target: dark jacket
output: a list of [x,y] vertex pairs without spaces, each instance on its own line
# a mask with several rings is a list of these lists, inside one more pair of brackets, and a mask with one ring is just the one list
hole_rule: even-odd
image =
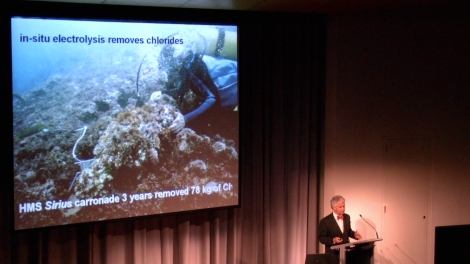
[[335,245],[333,242],[333,238],[338,237],[342,238],[343,242],[341,243],[349,243],[349,237],[355,238],[355,232],[351,228],[350,216],[347,214],[343,214],[344,218],[343,220],[344,224],[344,232],[342,233],[340,228],[334,218],[333,212],[320,221],[320,224],[318,230],[318,238],[320,242],[326,246],[326,253],[330,253],[332,251],[330,247]]

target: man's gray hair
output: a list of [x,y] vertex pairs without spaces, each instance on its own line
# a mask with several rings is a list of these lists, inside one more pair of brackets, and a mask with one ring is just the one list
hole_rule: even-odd
[[345,201],[345,200],[342,196],[338,195],[335,195],[331,200],[331,208],[333,209],[334,206],[340,201],[346,202]]

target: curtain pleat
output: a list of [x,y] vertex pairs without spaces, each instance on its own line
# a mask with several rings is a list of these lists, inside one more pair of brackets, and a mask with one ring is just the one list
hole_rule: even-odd
[[162,263],[166,264],[167,263],[178,263],[178,247],[176,243],[177,239],[176,220],[176,216],[172,216],[170,217],[164,217],[162,223],[163,223],[162,227],[162,234],[161,238],[162,244]]
[[[228,234],[228,219],[227,217],[228,213],[228,209],[223,211],[217,211],[213,213],[211,219],[210,244],[210,260],[210,264],[228,264],[228,258],[227,254],[229,245],[228,243],[229,239]],[[232,240],[231,243],[235,243]]]
[[59,263],[74,263],[77,258],[77,250],[69,250],[77,247],[76,231],[77,232],[76,228],[69,228],[67,229],[58,229],[49,231],[44,233],[48,233],[48,241],[42,242],[48,247],[47,252],[43,252],[47,255],[47,259],[55,259]]
[[134,230],[133,234],[134,238],[134,249],[133,247],[134,253],[134,259],[136,263],[150,263],[148,262],[147,253],[147,241],[152,239],[147,237],[146,223],[145,220],[137,220],[135,221],[134,222]]
[[158,264],[162,264],[162,252],[161,233],[162,235],[160,222],[159,218],[154,221],[151,219],[145,219],[145,224],[144,228],[146,232],[146,241],[145,239],[146,246],[146,250],[145,254],[146,258],[146,262],[138,262],[136,259],[136,263]]
[[240,148],[241,204],[240,208],[233,208],[121,221],[89,224],[67,227],[34,230],[12,233],[12,263],[128,264],[250,264],[254,263],[277,264],[303,264],[306,256],[308,204],[309,196],[309,180],[316,179],[317,139],[318,94],[322,81],[318,72],[325,65],[320,65],[318,55],[324,36],[318,34],[318,19],[310,15],[275,15],[260,14],[257,18],[247,15],[247,20],[240,27],[240,89],[241,144]]

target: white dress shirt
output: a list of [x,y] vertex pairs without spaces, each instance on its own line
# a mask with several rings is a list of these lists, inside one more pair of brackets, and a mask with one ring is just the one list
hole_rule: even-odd
[[334,218],[336,221],[342,233],[344,233],[344,220],[342,219],[338,219],[338,215],[337,214],[333,212]]

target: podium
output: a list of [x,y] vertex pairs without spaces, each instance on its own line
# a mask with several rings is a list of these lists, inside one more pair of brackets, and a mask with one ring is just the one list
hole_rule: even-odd
[[335,249],[340,251],[339,256],[339,264],[346,264],[346,252],[356,248],[357,248],[361,250],[368,250],[372,251],[372,256],[373,258],[373,253],[374,243],[383,240],[382,238],[375,238],[377,239],[359,240],[354,242],[343,244],[336,245],[331,247],[332,250],[336,250]]

